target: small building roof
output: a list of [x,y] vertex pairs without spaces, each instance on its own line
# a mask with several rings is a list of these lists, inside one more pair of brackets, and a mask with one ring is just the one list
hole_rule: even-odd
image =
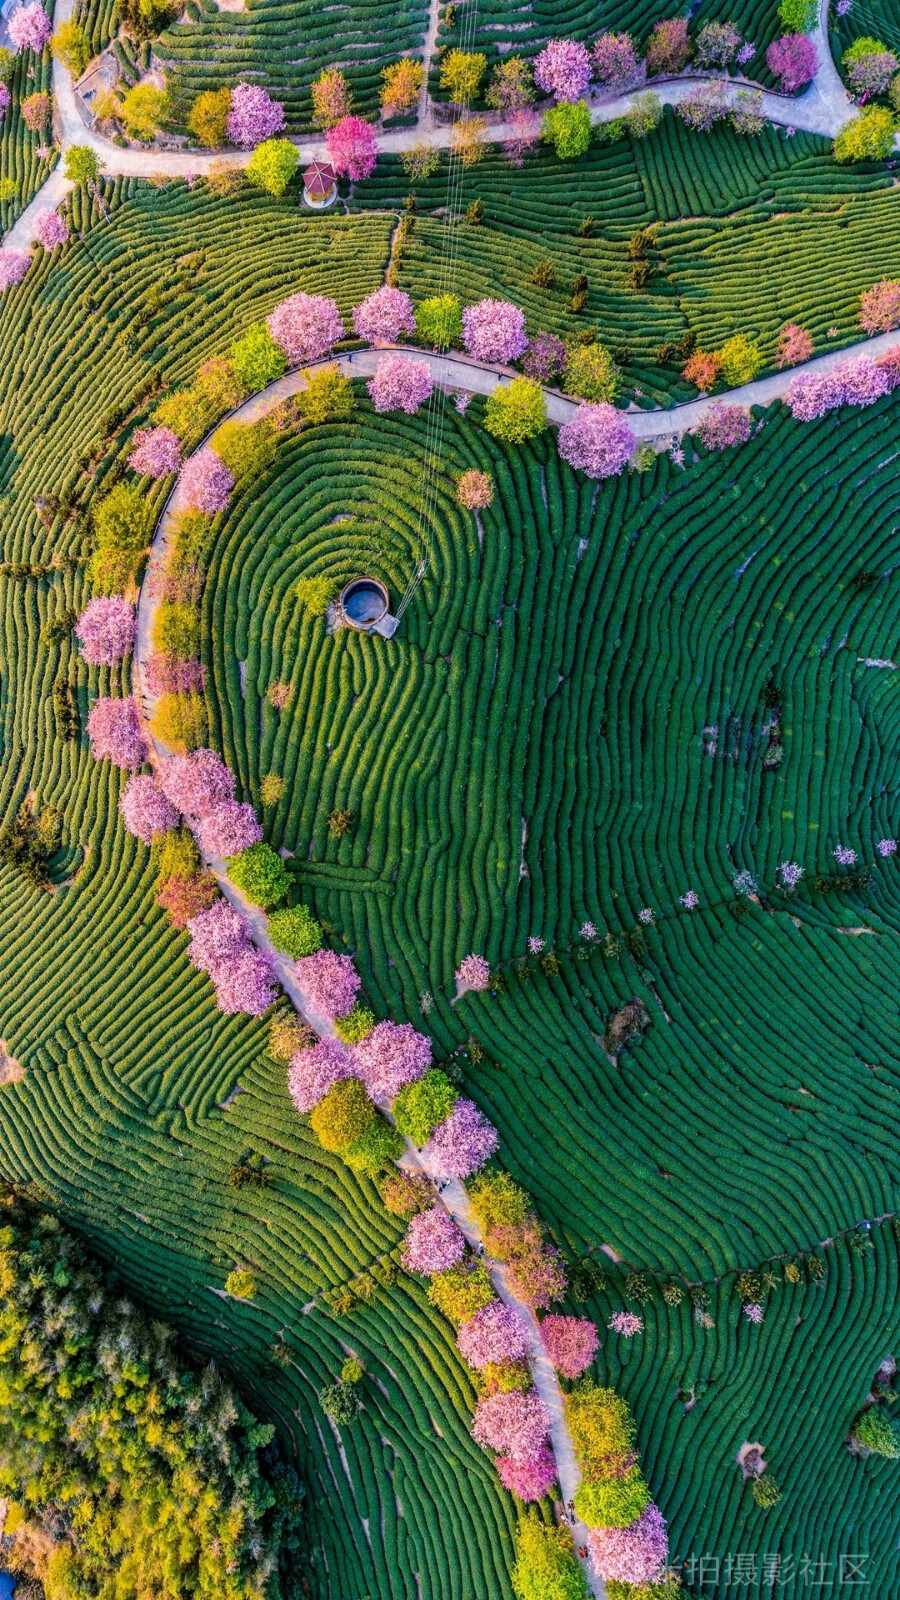
[[315,197],[323,197],[329,193],[337,182],[337,176],[332,167],[325,162],[313,160],[303,173],[304,187],[308,193]]

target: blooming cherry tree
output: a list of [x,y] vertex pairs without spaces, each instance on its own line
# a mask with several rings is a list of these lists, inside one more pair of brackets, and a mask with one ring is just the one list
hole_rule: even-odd
[[285,126],[285,115],[283,106],[268,95],[261,87],[240,83],[231,91],[231,104],[226,123],[227,135],[230,142],[250,150],[282,131]]
[[[457,485],[457,498],[460,504],[467,509],[474,511],[482,510],[492,503],[494,493],[492,479],[488,473],[477,469],[469,469],[460,476]],[[467,959],[481,959],[476,957]]]
[[288,1075],[288,1088],[296,1109],[303,1114],[309,1114],[338,1081],[352,1075],[352,1061],[349,1053],[339,1040],[328,1037],[322,1039],[311,1049],[299,1051],[292,1059]]
[[555,99],[575,103],[586,93],[591,80],[592,68],[590,53],[584,44],[573,40],[563,39],[551,41],[538,55],[534,64],[534,77],[537,85],[545,94],[553,95]]
[[75,630],[84,660],[93,665],[113,666],[132,651],[136,636],[136,623],[134,605],[120,596],[96,597],[90,601],[76,623]]
[[818,70],[818,57],[815,43],[808,35],[801,33],[788,33],[773,41],[766,51],[766,62],[769,69],[779,80],[779,88],[784,93],[791,93],[812,80]]
[[354,330],[358,336],[371,342],[397,343],[403,334],[414,334],[416,326],[412,300],[407,293],[389,285],[382,285],[352,310]]
[[141,729],[137,705],[133,699],[117,699],[106,697],[97,700],[89,713],[87,727],[92,755],[96,760],[107,759],[120,768],[133,770],[142,766],[148,753]]
[[183,814],[199,818],[207,815],[220,803],[233,797],[235,783],[234,776],[224,764],[217,752],[207,749],[198,749],[186,755],[172,757],[164,763],[160,778],[162,789],[173,805]]
[[41,51],[50,38],[52,27],[49,17],[41,4],[34,0],[33,3],[21,6],[14,11],[8,22],[8,31],[11,42],[17,50]]
[[467,955],[462,961],[455,974],[459,995],[469,990],[476,991],[486,991],[490,985],[490,966],[484,957],[477,955]]
[[235,482],[234,475],[211,447],[205,446],[189,459],[182,467],[179,482],[182,499],[187,506],[211,516],[227,507]]
[[507,364],[520,358],[528,346],[524,311],[510,302],[487,298],[463,310],[462,317],[464,346],[468,354],[478,361]]
[[524,1460],[534,1457],[549,1436],[550,1416],[535,1388],[523,1393],[517,1390],[483,1397],[478,1402],[472,1429],[473,1437],[480,1446],[516,1460]]
[[592,1363],[598,1347],[598,1336],[596,1326],[588,1319],[555,1314],[546,1316],[541,1323],[541,1336],[551,1362],[557,1371],[567,1379],[575,1379]]
[[600,1528],[592,1530],[588,1537],[588,1546],[593,1566],[603,1583],[618,1582],[634,1585],[662,1582],[668,1555],[668,1542],[665,1522],[657,1506],[651,1503],[637,1520],[625,1528]]
[[431,372],[426,362],[397,354],[385,357],[367,386],[375,411],[381,413],[400,410],[412,416],[431,396],[434,385]]
[[345,176],[354,182],[370,177],[377,159],[377,137],[371,124],[354,115],[347,115],[327,131],[326,144],[329,160],[338,176]]
[[595,43],[592,54],[594,76],[604,86],[614,89],[622,89],[633,86],[641,80],[645,73],[630,33],[610,33],[603,34]]
[[267,319],[269,333],[283,352],[291,366],[319,360],[332,352],[335,344],[345,336],[344,324],[336,303],[331,297],[299,292],[277,305]]
[[497,1299],[482,1308],[460,1326],[457,1335],[457,1345],[464,1359],[471,1366],[480,1370],[490,1363],[517,1362],[526,1358],[529,1346],[527,1329],[520,1315],[515,1309]]
[[202,849],[210,857],[216,859],[226,859],[259,842],[262,837],[262,829],[256,818],[252,805],[246,803],[240,804],[229,798],[219,802],[200,819],[197,826],[197,835]]
[[118,803],[125,828],[147,845],[151,845],[154,839],[178,826],[179,815],[163,793],[156,779],[152,776],[136,774],[129,779]]
[[497,1131],[471,1100],[461,1098],[445,1121],[438,1126],[423,1152],[424,1159],[439,1179],[466,1178],[483,1166],[496,1149],[499,1142]]
[[37,213],[33,225],[35,237],[44,250],[51,251],[57,246],[65,244],[69,238],[68,226],[63,218],[54,210],[48,208]]
[[397,1024],[389,1020],[378,1023],[364,1039],[355,1046],[353,1059],[371,1097],[376,1100],[393,1099],[401,1089],[423,1077],[431,1064],[432,1053],[430,1040],[407,1023]]
[[442,1207],[437,1206],[412,1217],[407,1229],[402,1260],[405,1270],[430,1276],[456,1265],[464,1256],[466,1243],[465,1238],[458,1226]]
[[804,363],[812,357],[814,347],[812,337],[808,331],[795,323],[788,323],[780,331],[776,342],[775,363],[780,370]]
[[347,1015],[352,1008],[361,985],[361,981],[349,956],[324,949],[297,961],[295,969],[298,981],[313,1012],[329,1020]]
[[162,426],[136,430],[132,442],[132,448],[127,464],[137,473],[159,479],[179,471],[181,464],[181,446],[179,438],[171,429]]
[[860,322],[866,333],[871,335],[892,330],[900,326],[900,281],[884,278],[871,288],[862,293],[860,299],[861,303]]
[[2,248],[0,252],[0,293],[4,292],[11,287],[18,285],[24,277],[32,259],[29,253],[10,248]]
[[496,1463],[498,1475],[504,1487],[521,1501],[528,1502],[542,1499],[557,1482],[558,1474],[555,1458],[549,1446],[545,1444],[532,1454],[523,1458],[499,1457]]
[[580,404],[573,419],[561,426],[558,437],[559,455],[573,468],[584,471],[588,478],[601,479],[620,473],[636,447],[637,441],[624,416],[607,402]]

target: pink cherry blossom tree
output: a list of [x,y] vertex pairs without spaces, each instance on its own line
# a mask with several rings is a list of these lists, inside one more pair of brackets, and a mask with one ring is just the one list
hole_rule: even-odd
[[536,1390],[532,1389],[524,1392],[518,1390],[482,1397],[478,1403],[472,1428],[473,1437],[481,1447],[520,1461],[534,1457],[548,1437],[550,1426],[549,1414]]
[[497,1148],[499,1141],[497,1131],[471,1100],[460,1098],[449,1115],[436,1129],[423,1151],[424,1161],[438,1179],[466,1178],[483,1166]]
[[870,335],[890,331],[900,326],[900,281],[884,278],[871,288],[861,294],[861,307],[860,322],[866,333]]
[[470,990],[475,991],[484,991],[489,988],[491,974],[489,964],[483,956],[473,954],[464,957],[455,973],[458,995]]
[[90,601],[76,623],[75,630],[84,660],[93,665],[113,666],[132,651],[136,636],[136,623],[134,605],[120,596],[96,597]]
[[296,1109],[303,1114],[309,1114],[337,1081],[354,1075],[350,1053],[338,1039],[328,1037],[320,1040],[312,1049],[299,1051],[292,1059],[288,1075],[288,1088]]
[[404,1243],[402,1263],[405,1270],[429,1276],[444,1271],[457,1264],[465,1253],[465,1238],[458,1226],[442,1207],[436,1206],[431,1209],[413,1216],[408,1225]]
[[523,359],[523,368],[528,376],[543,384],[549,384],[563,373],[567,356],[567,348],[562,340],[551,334],[540,332],[530,340]]
[[696,429],[697,436],[708,450],[720,450],[746,443],[750,436],[751,422],[749,411],[743,407],[731,406],[720,401],[713,404]]
[[555,1314],[546,1316],[541,1323],[541,1336],[551,1362],[558,1372],[567,1379],[575,1379],[592,1363],[598,1347],[598,1336],[596,1326],[588,1319]]
[[297,960],[295,968],[298,982],[315,1014],[329,1020],[347,1015],[354,1005],[361,983],[350,956],[323,949],[314,954]]
[[[457,498],[460,504],[467,509],[474,511],[482,510],[492,503],[494,495],[493,481],[488,473],[477,469],[469,469],[460,476],[457,485]],[[481,959],[476,957],[467,959]]]
[[795,323],[788,323],[780,331],[777,338],[775,352],[775,363],[779,370],[804,363],[810,359],[814,349],[812,337],[808,331]]
[[187,506],[211,516],[227,507],[235,482],[234,476],[211,447],[205,446],[184,463],[181,469],[179,483],[182,499]]
[[118,803],[125,828],[148,846],[156,837],[178,827],[179,815],[163,793],[156,779],[152,776],[135,774],[128,781]]
[[766,63],[773,75],[779,79],[779,88],[784,93],[791,93],[812,80],[818,70],[818,57],[815,43],[808,35],[800,33],[788,33],[773,41],[766,50]]
[[467,353],[478,361],[508,363],[519,359],[525,352],[528,343],[523,310],[509,302],[487,298],[466,308],[462,312],[463,342]]
[[269,333],[282,350],[291,366],[319,360],[330,353],[336,343],[345,337],[344,323],[336,303],[331,297],[300,292],[277,305],[267,319]]
[[41,4],[34,0],[33,3],[21,6],[14,11],[8,22],[8,31],[11,42],[17,50],[41,51],[50,38],[52,27],[49,17]]
[[254,1016],[262,1015],[275,1001],[278,992],[274,966],[270,957],[249,944],[231,958],[223,962],[217,971],[214,983],[218,1007],[225,1014],[245,1013]]
[[371,342],[397,343],[403,334],[414,334],[416,325],[412,300],[407,293],[389,285],[382,285],[354,308],[353,315],[354,330],[358,336]]
[[188,950],[188,958],[192,965],[214,977],[224,961],[232,958],[252,942],[249,923],[221,896],[213,905],[190,919],[187,925],[191,940]]
[[68,227],[64,219],[54,210],[48,208],[37,213],[33,225],[35,237],[44,250],[51,251],[57,246],[65,244],[69,237]]
[[457,1333],[457,1345],[465,1361],[471,1366],[480,1370],[490,1363],[524,1360],[528,1353],[529,1345],[527,1329],[518,1311],[497,1299],[491,1302],[462,1324]]
[[593,70],[596,80],[608,88],[617,89],[632,87],[643,79],[646,70],[640,62],[635,44],[629,33],[610,33],[603,34],[595,43],[592,54]]
[[371,1098],[378,1100],[392,1100],[401,1089],[423,1077],[431,1064],[432,1053],[430,1040],[407,1023],[398,1024],[391,1021],[381,1021],[354,1049],[354,1060]]
[[326,133],[326,146],[329,160],[337,176],[347,176],[353,183],[369,177],[374,169],[377,158],[377,138],[373,125],[354,115],[344,117]]
[[545,1444],[531,1455],[518,1459],[510,1457],[499,1457],[496,1463],[498,1475],[503,1486],[521,1501],[528,1502],[539,1500],[548,1494],[559,1478],[555,1458],[549,1446]]
[[226,767],[217,752],[207,749],[198,749],[186,755],[172,757],[163,764],[160,780],[164,792],[175,807],[185,815],[199,818],[207,815],[220,803],[233,797],[235,784],[234,776]]
[[273,137],[285,128],[285,115],[283,106],[268,95],[261,87],[240,83],[231,91],[231,105],[226,125],[228,139],[232,143],[250,149]]
[[411,415],[430,399],[434,385],[430,369],[426,362],[396,354],[385,357],[367,386],[375,411],[381,413],[399,410]]
[[573,468],[584,471],[588,478],[601,479],[621,472],[636,447],[637,441],[624,416],[608,403],[581,403],[572,419],[560,427],[558,438],[559,455]]
[[134,770],[143,765],[147,755],[146,745],[142,733],[137,705],[133,699],[116,699],[105,697],[97,700],[89,713],[87,727],[92,755],[96,760],[109,759],[114,765],[127,770]]
[[633,1585],[650,1584],[662,1581],[668,1555],[666,1524],[657,1506],[651,1503],[637,1520],[625,1528],[603,1528],[592,1530],[588,1537],[588,1545],[593,1566],[603,1582],[619,1582]]
[[132,440],[132,448],[127,463],[135,473],[159,479],[179,471],[181,464],[181,445],[178,436],[170,429],[162,426],[136,430]]
[[2,248],[0,252],[0,293],[5,292],[11,287],[18,285],[24,277],[32,259],[29,253],[10,248]]
[[220,801],[201,818],[197,825],[197,837],[204,852],[210,857],[216,859],[226,859],[262,840],[262,829],[256,818],[252,805],[227,799]]
[[552,41],[538,54],[534,66],[535,82],[541,90],[559,100],[577,102],[586,92],[591,81],[592,69],[590,53],[584,44],[573,40],[561,39]]

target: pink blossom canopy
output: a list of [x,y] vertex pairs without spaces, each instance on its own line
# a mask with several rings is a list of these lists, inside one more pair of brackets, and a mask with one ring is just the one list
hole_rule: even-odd
[[785,399],[794,417],[802,421],[814,420],[845,404],[865,406],[872,403],[888,392],[894,385],[884,364],[865,357],[858,360],[844,362],[825,370],[820,369],[798,373],[790,382]]
[[545,1317],[541,1323],[541,1336],[550,1360],[557,1371],[567,1379],[575,1379],[592,1363],[598,1347],[598,1336],[596,1326],[589,1319],[554,1314]]
[[12,97],[8,86],[4,83],[0,83],[0,121],[2,119],[11,102]]
[[68,241],[69,235],[68,227],[64,219],[54,210],[49,208],[40,212],[35,216],[33,225],[35,238],[45,250],[52,251],[56,246],[64,244]]
[[214,977],[224,962],[232,958],[251,943],[249,924],[224,898],[218,898],[214,904],[190,919],[187,925],[191,938],[188,957],[192,965]]
[[53,30],[50,21],[42,5],[35,0],[34,3],[19,7],[13,13],[8,22],[8,31],[11,42],[19,50],[41,51],[49,39]]
[[766,50],[766,62],[769,69],[780,81],[780,89],[787,94],[811,81],[818,69],[818,56],[814,41],[807,35],[800,33],[788,33],[773,41]]
[[182,467],[179,482],[182,497],[186,505],[209,516],[226,509],[235,481],[234,476],[211,447],[205,446],[186,461]]
[[559,1478],[555,1458],[549,1446],[544,1444],[532,1455],[519,1459],[501,1457],[496,1460],[497,1473],[503,1486],[521,1501],[528,1502],[539,1500],[550,1491]]
[[[492,479],[488,473],[475,469],[470,469],[462,474],[457,484],[457,498],[460,504],[467,509],[475,511],[484,509],[492,503],[494,495]],[[478,961],[478,957],[467,958]]]
[[866,333],[870,335],[890,331],[900,325],[900,282],[885,278],[861,294],[860,300],[861,304],[860,322]]
[[329,160],[337,176],[346,176],[353,182],[368,178],[374,169],[377,158],[377,140],[375,131],[369,123],[354,115],[347,115],[327,131],[326,144]]
[[412,415],[431,397],[434,385],[430,369],[426,362],[395,354],[384,358],[367,386],[376,412],[381,413],[399,410]]
[[383,285],[367,297],[353,311],[354,332],[361,338],[373,342],[396,343],[403,334],[415,333],[415,318],[412,300],[407,293],[389,285]]
[[90,664],[114,666],[133,650],[136,635],[136,623],[134,605],[120,596],[94,597],[90,600],[76,623],[75,630],[84,660]]
[[464,345],[468,354],[478,361],[504,363],[515,361],[523,355],[528,345],[524,312],[511,302],[487,298],[464,309],[462,315]]
[[576,102],[586,93],[591,79],[592,69],[590,53],[584,44],[572,40],[562,39],[551,41],[537,56],[534,67],[535,82],[541,90],[561,100]]
[[125,828],[145,844],[150,845],[155,837],[178,827],[179,815],[163,793],[156,779],[152,776],[135,774],[129,779],[119,801],[119,805]]
[[588,1540],[591,1559],[598,1575],[605,1584],[614,1581],[636,1585],[660,1582],[663,1576],[668,1555],[666,1524],[657,1506],[651,1503],[637,1520],[625,1528],[599,1528],[591,1531]]
[[470,1366],[480,1370],[488,1364],[509,1361],[521,1361],[527,1355],[529,1347],[527,1329],[517,1310],[497,1299],[482,1308],[460,1326],[457,1335],[457,1344],[462,1356]]
[[269,333],[282,350],[292,366],[320,359],[331,352],[335,344],[345,336],[344,325],[336,302],[331,297],[300,292],[277,305],[267,319]]
[[361,983],[350,956],[323,949],[312,955],[298,959],[295,967],[297,979],[310,1009],[315,1015],[329,1020],[347,1015],[354,1005]]
[[312,1049],[299,1051],[292,1059],[288,1074],[288,1087],[296,1109],[303,1114],[309,1113],[339,1080],[353,1075],[351,1057],[345,1046],[338,1039],[328,1037],[321,1040]]
[[19,284],[25,276],[31,261],[31,257],[28,253],[9,248],[2,248],[0,252],[0,292],[4,292],[11,287]]
[[253,148],[283,130],[285,126],[285,115],[283,105],[272,99],[262,87],[239,83],[231,92],[231,106],[227,119],[227,135],[231,143],[247,148]]
[[472,1428],[473,1437],[480,1446],[516,1460],[525,1460],[535,1455],[547,1438],[550,1427],[550,1416],[536,1390],[532,1389],[524,1393],[518,1390],[482,1397],[478,1403]]
[[181,693],[202,692],[206,678],[205,668],[199,660],[190,658],[177,658],[152,652],[146,661],[144,679],[148,693],[154,698],[169,693]]
[[228,859],[262,840],[262,829],[256,818],[252,805],[227,799],[219,802],[201,818],[197,825],[197,837],[204,852],[210,857],[216,859]]
[[457,984],[461,990],[486,991],[490,986],[490,968],[486,959],[479,955],[471,954],[463,958],[455,974]]
[[628,33],[610,33],[605,34],[598,39],[593,50],[593,71],[598,81],[607,87],[619,89],[632,86],[645,75],[645,70],[639,60],[633,39]]
[[127,464],[137,473],[158,479],[179,471],[181,464],[181,445],[178,436],[170,429],[163,426],[136,430],[132,442],[132,448]]
[[602,479],[621,472],[635,448],[637,441],[624,416],[608,403],[581,403],[572,419],[560,427],[558,438],[559,455],[574,469],[583,471],[591,479]]
[[244,1013],[255,1016],[263,1014],[277,997],[277,982],[271,957],[248,944],[232,957],[223,961],[217,970],[214,981],[218,1007],[225,1014]]
[[431,1064],[432,1054],[430,1040],[407,1023],[397,1024],[391,1021],[381,1021],[354,1049],[354,1060],[371,1098],[378,1100],[391,1100],[406,1086],[421,1078]]
[[402,1261],[405,1270],[430,1276],[446,1270],[455,1265],[462,1259],[465,1249],[465,1238],[458,1226],[442,1207],[436,1206],[429,1210],[413,1216],[409,1223],[405,1237]]
[[430,1165],[433,1175],[439,1179],[466,1178],[482,1167],[498,1147],[498,1132],[470,1099],[461,1098],[445,1121],[438,1126],[423,1152],[425,1161]]
[[107,758],[122,769],[133,770],[143,765],[147,754],[145,742],[141,730],[138,708],[133,698],[115,699],[106,697],[97,699],[89,714],[87,726],[93,758],[97,760]]
[[185,815],[199,817],[207,816],[220,802],[233,798],[235,782],[233,774],[226,767],[217,752],[207,749],[198,749],[188,754],[169,758],[163,765],[160,778],[162,788],[174,806]]
[[720,450],[746,443],[750,436],[751,426],[750,415],[746,408],[728,405],[721,401],[715,401],[696,429],[697,436],[708,450]]

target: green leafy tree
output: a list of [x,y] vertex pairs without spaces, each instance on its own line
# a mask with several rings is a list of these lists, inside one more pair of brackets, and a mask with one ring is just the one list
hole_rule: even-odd
[[208,148],[221,148],[227,141],[227,120],[231,105],[231,91],[227,88],[203,91],[192,104],[187,120],[187,126],[199,143]]
[[354,1384],[342,1380],[338,1380],[320,1391],[318,1397],[322,1410],[337,1427],[349,1426],[357,1417],[361,1408],[361,1403]]
[[12,77],[16,62],[16,54],[11,50],[5,47],[0,47],[0,82],[8,83]]
[[498,386],[487,399],[484,416],[484,427],[495,437],[505,442],[520,444],[539,433],[545,428],[547,420],[546,404],[542,389],[538,383],[525,377],[516,377],[507,384]]
[[234,343],[229,354],[237,378],[250,393],[261,389],[284,374],[287,366],[287,359],[283,351],[272,337],[265,323],[261,322],[252,325],[244,335]]
[[324,616],[339,587],[332,578],[323,575],[299,580],[295,589],[296,597],[309,615],[316,617]]
[[781,1488],[770,1474],[766,1474],[752,1481],[751,1492],[754,1500],[761,1509],[768,1510],[778,1504],[782,1496]]
[[852,1431],[854,1439],[861,1445],[879,1455],[893,1459],[900,1458],[900,1430],[878,1407],[870,1407],[857,1418]]
[[296,399],[297,409],[303,420],[310,425],[320,425],[326,422],[347,420],[355,408],[355,399],[351,382],[340,371],[336,364],[330,364],[311,376]]
[[252,155],[246,169],[246,176],[253,185],[276,197],[283,194],[297,169],[299,157],[296,147],[287,139],[269,139],[258,145]]
[[0,1236],[0,1494],[20,1508],[19,1525],[4,1553],[4,1564],[43,1584],[48,1600],[93,1596],[189,1596],[192,1600],[283,1600],[294,1591],[291,1570],[298,1558],[300,1486],[290,1469],[273,1463],[274,1428],[258,1424],[212,1366],[201,1371],[183,1362],[173,1330],[140,1314],[89,1262],[79,1244],[52,1218],[26,1205],[3,1190]]
[[323,947],[324,937],[322,927],[305,905],[299,905],[277,910],[268,918],[268,933],[275,949],[286,954],[294,961],[315,953]]
[[625,1528],[640,1517],[650,1501],[650,1491],[639,1468],[633,1467],[622,1477],[611,1476],[599,1481],[583,1480],[575,1496],[576,1514],[590,1526]]
[[95,568],[101,569],[108,558],[120,558],[123,569],[129,576],[136,568],[148,546],[153,524],[153,507],[134,484],[122,482],[113,487],[109,494],[97,503],[93,510],[94,552],[92,559],[92,576]]
[[151,733],[164,746],[176,753],[183,753],[206,745],[208,734],[208,723],[205,699],[202,694],[170,692],[161,695],[155,704],[150,723]]
[[351,1046],[359,1043],[371,1033],[375,1025],[375,1014],[368,1008],[357,1002],[346,1016],[334,1019],[335,1032],[342,1042]]
[[373,1178],[393,1165],[404,1151],[402,1137],[377,1112],[371,1123],[351,1146],[342,1152],[342,1159],[354,1170],[364,1172]]
[[459,1097],[458,1092],[444,1072],[437,1068],[431,1068],[420,1081],[402,1088],[394,1103],[393,1110],[398,1131],[420,1147],[426,1143],[432,1132],[450,1113]]
[[632,137],[641,138],[648,136],[661,122],[663,115],[663,108],[659,97],[653,90],[634,96],[628,110],[622,120],[626,129]]
[[118,114],[126,130],[133,138],[149,143],[159,130],[160,124],[169,116],[170,106],[168,95],[150,82],[143,82],[134,86],[127,91],[122,99]]
[[310,1119],[312,1128],[323,1148],[334,1153],[341,1154],[355,1144],[375,1120],[376,1109],[368,1097],[361,1081],[356,1078],[347,1078],[337,1082],[325,1097],[314,1107]]
[[[512,1573],[512,1588],[517,1600],[588,1600],[588,1589],[572,1545],[571,1535],[567,1526],[543,1522],[533,1512],[519,1522],[515,1538],[515,1563]],[[629,1594],[635,1593],[629,1585]]]
[[[76,79],[82,75],[91,55],[91,51],[87,35],[81,24],[75,21],[65,21],[55,30],[50,43],[51,53]],[[70,147],[70,149],[82,149],[87,147]]]
[[65,161],[65,176],[71,183],[86,184],[97,179],[100,173],[100,164],[97,156],[90,146],[72,145],[66,150]]
[[614,396],[619,371],[608,351],[597,341],[587,344],[577,344],[571,347],[566,358],[564,377],[564,386],[567,393],[592,402],[611,402]]
[[778,16],[786,33],[807,33],[812,31],[815,26],[817,9],[816,0],[781,0],[778,10]]
[[240,487],[245,488],[263,473],[275,459],[277,444],[275,433],[266,418],[249,424],[228,420],[218,428],[211,441],[211,446],[232,474]]
[[575,159],[584,154],[590,146],[592,132],[590,112],[586,102],[582,100],[575,103],[562,102],[546,112],[541,125],[541,139],[552,144],[559,159]]
[[226,1278],[224,1287],[226,1292],[235,1298],[244,1299],[253,1299],[257,1291],[257,1281],[255,1276],[249,1269],[234,1269]]
[[835,160],[841,163],[886,159],[892,150],[897,122],[891,111],[884,107],[871,106],[842,128],[835,139],[833,149]]
[[415,309],[416,332],[420,343],[444,350],[461,338],[462,330],[462,312],[461,303],[457,296],[449,293],[423,300]]
[[721,347],[718,353],[721,363],[721,375],[730,387],[736,387],[754,380],[763,366],[763,357],[758,345],[745,334],[737,334],[728,339]]
[[227,859],[229,878],[252,904],[265,908],[275,904],[286,895],[292,881],[281,858],[268,843],[261,841]]
[[196,656],[199,648],[200,632],[200,616],[197,607],[179,602],[161,602],[155,614],[153,624],[153,646],[162,656],[183,659]]
[[454,104],[468,106],[477,96],[487,69],[487,60],[484,54],[453,49],[446,53],[441,62],[440,77],[440,87]]

